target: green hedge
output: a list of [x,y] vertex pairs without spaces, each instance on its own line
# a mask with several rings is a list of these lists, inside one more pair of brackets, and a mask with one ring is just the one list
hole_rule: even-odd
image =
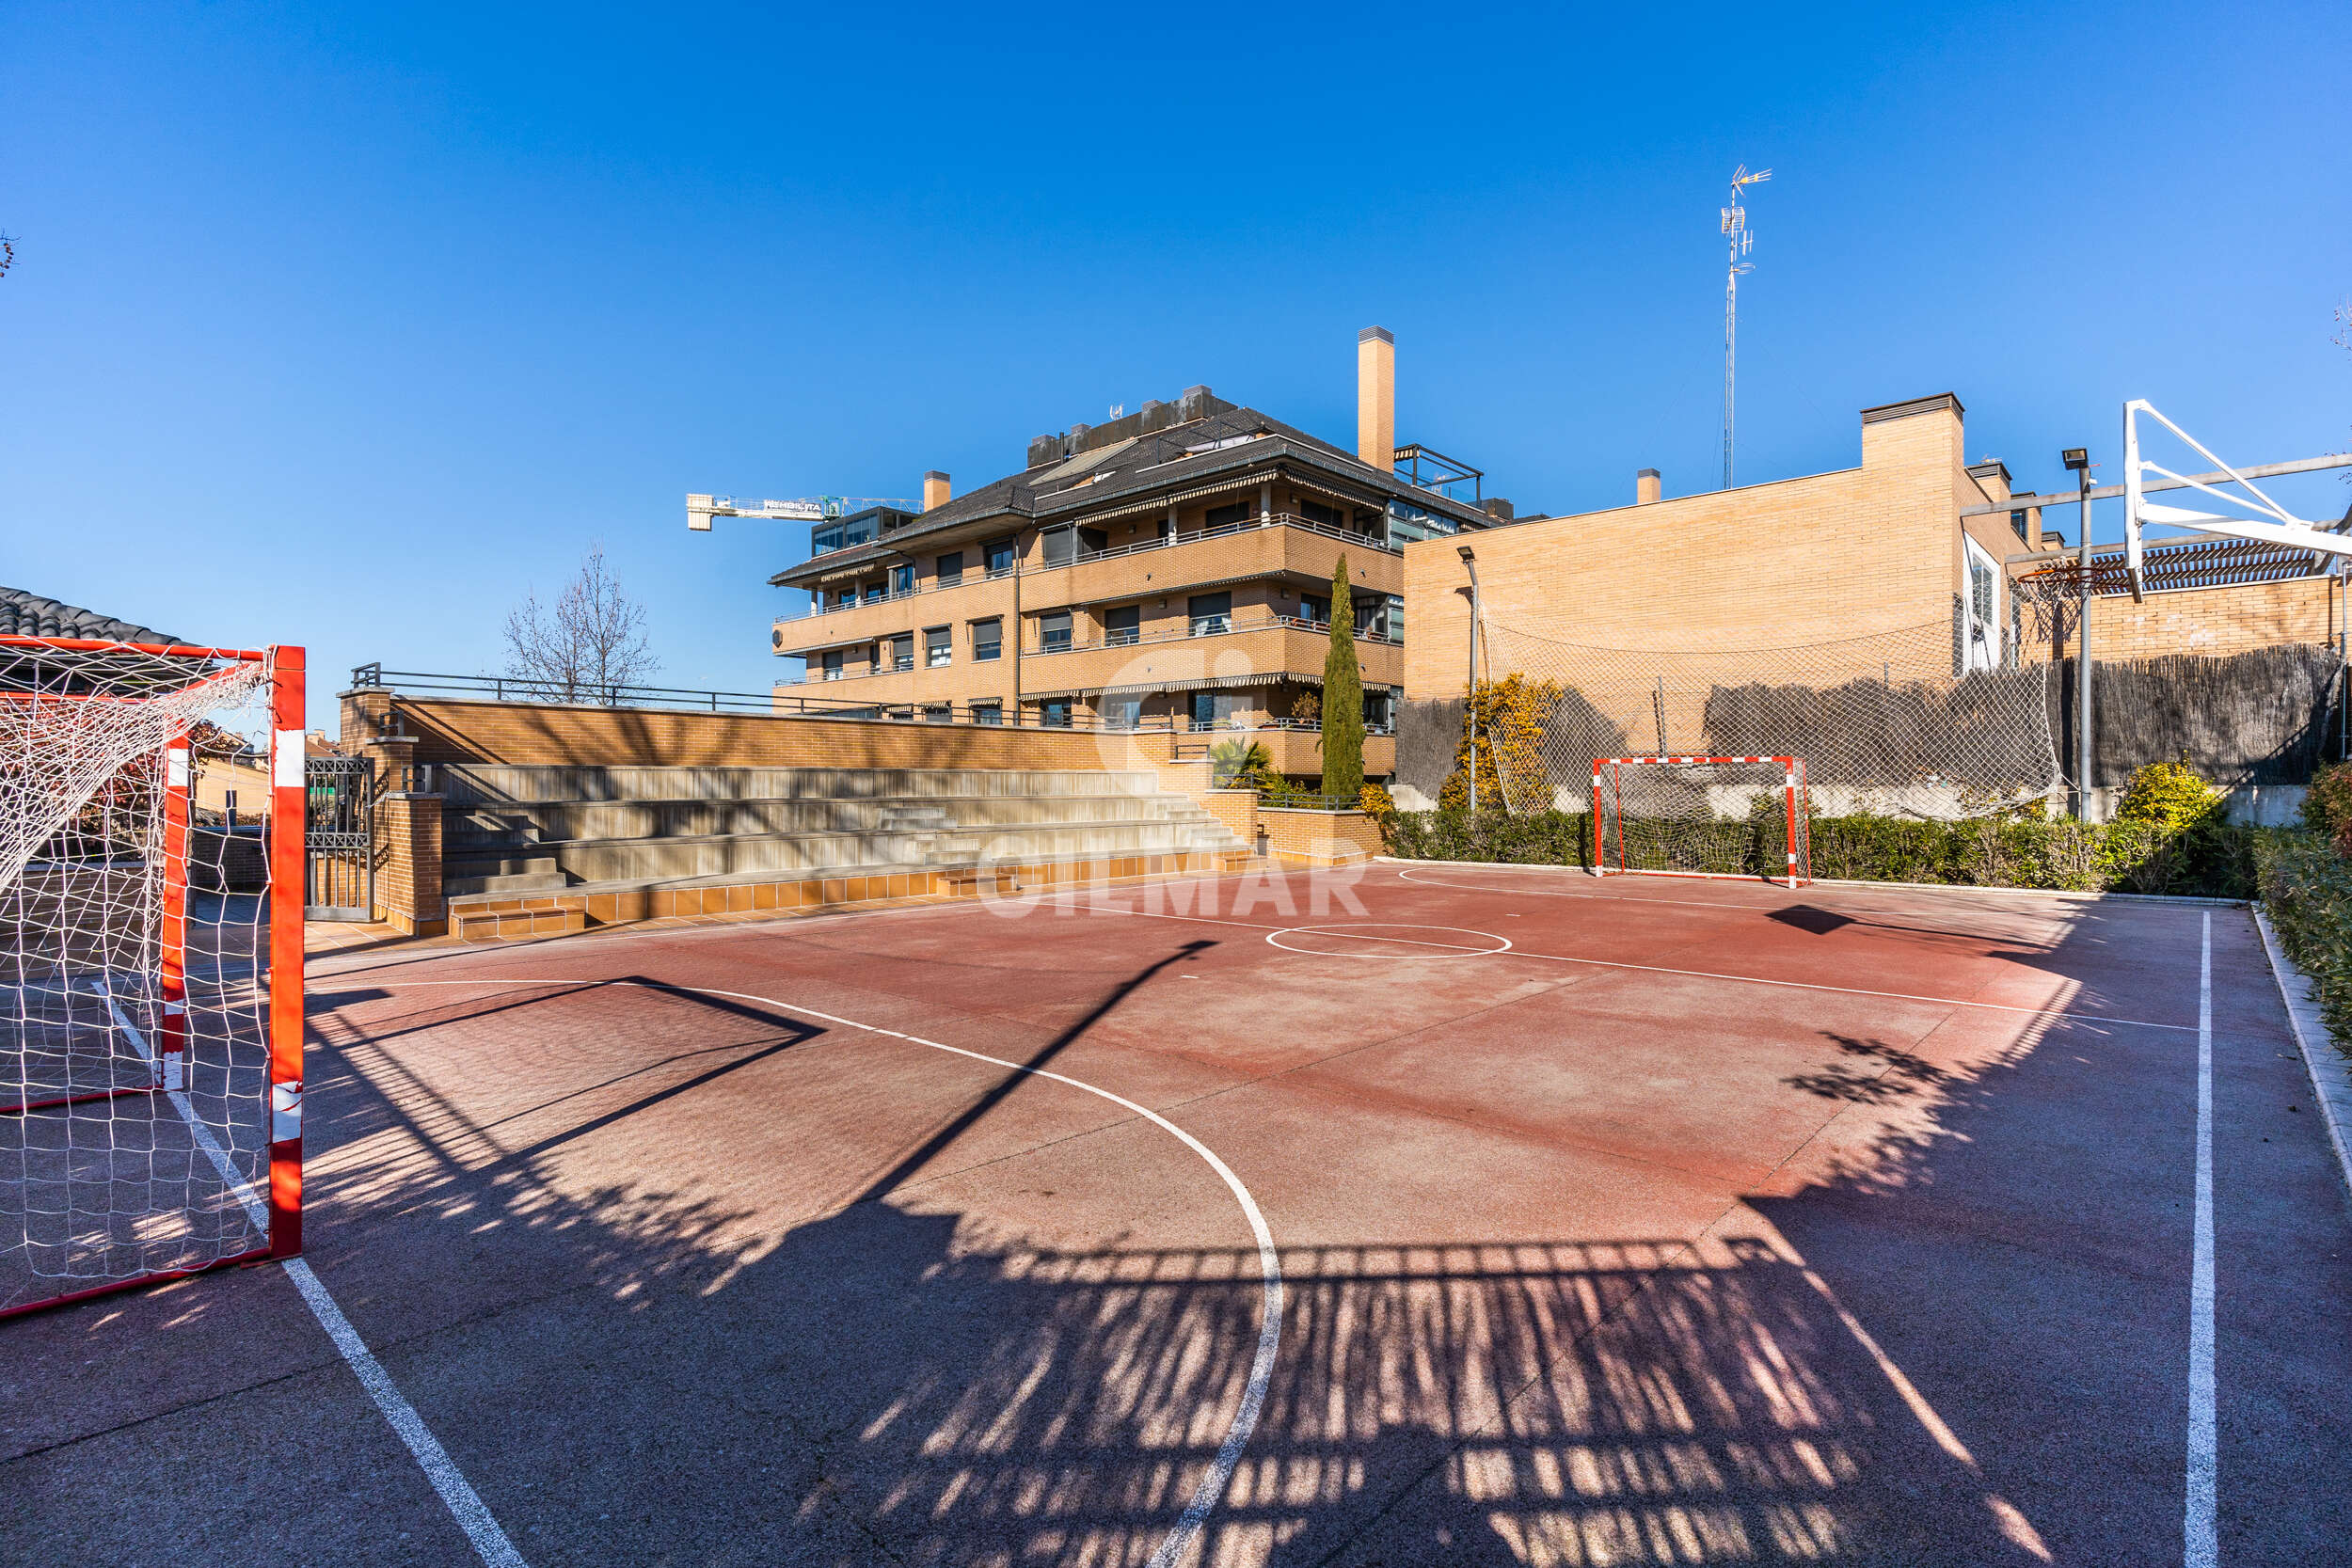
[[2280,832],[2263,834],[2255,848],[2259,890],[2265,911],[2287,953],[2314,981],[2322,1011],[2338,1047],[2352,1055],[2352,865],[2333,850],[2327,840],[2313,833]]
[[[2247,898],[2255,894],[2255,846],[2269,834],[2264,830],[2210,823],[2178,832],[2139,821],[2084,826],[2070,819],[1985,820],[1951,823],[1858,816],[1812,819],[1812,871],[1815,878]],[[1440,810],[1396,814],[1383,822],[1389,852],[1402,858],[1566,865],[1590,864],[1586,814],[1550,813],[1520,816]],[[1765,812],[1742,823],[1719,824],[1716,831],[1734,836],[1742,864],[1762,876],[1780,863],[1780,818]],[[1628,823],[1629,835],[1640,837],[1642,823]]]

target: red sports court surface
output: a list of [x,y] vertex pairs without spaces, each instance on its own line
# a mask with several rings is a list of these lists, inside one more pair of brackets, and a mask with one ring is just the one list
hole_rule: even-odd
[[[638,1563],[2177,1562],[2209,1521],[2221,1562],[2342,1563],[2352,1537],[2352,1227],[2274,981],[2244,910],[1979,893],[1591,878],[1568,870],[1380,865],[1321,908],[1305,873],[992,909],[977,906],[319,959],[311,972],[310,1262],[495,1525],[469,1536],[278,1268],[221,1275],[21,1321],[0,1332],[0,1539],[26,1562],[436,1563]],[[2190,1471],[2201,988],[2211,998],[2214,1480],[2208,1510]]]

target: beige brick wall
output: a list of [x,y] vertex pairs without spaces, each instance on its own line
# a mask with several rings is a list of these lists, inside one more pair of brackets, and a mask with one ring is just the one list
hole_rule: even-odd
[[2095,597],[2090,611],[2090,647],[2093,660],[2141,658],[2178,654],[2224,656],[2286,642],[2333,643],[2340,623],[2326,578],[2152,594],[2137,605],[2127,597]]
[[[1489,618],[1573,643],[1697,652],[1841,640],[1930,623],[1947,624],[1963,578],[1958,511],[1982,495],[1963,469],[1963,430],[1958,409],[1945,406],[1864,424],[1860,467],[1491,531],[1471,536]],[[1455,539],[1412,543],[1406,551],[1407,643],[1404,660],[1407,700],[1460,695],[1467,673],[1467,577]]]
[[1278,860],[1314,864],[1331,864],[1358,861],[1384,852],[1384,845],[1375,820],[1360,811],[1320,811],[1265,807],[1259,812],[1259,822],[1266,830],[1269,852]]
[[445,931],[447,916],[442,889],[442,799],[437,794],[395,793],[379,798],[373,823],[377,861],[374,884],[375,916],[405,934],[437,935]]
[[415,761],[432,764],[479,760],[520,765],[941,768],[1038,769],[1116,769],[1143,765],[1131,738],[1113,735],[742,714],[717,714],[407,698],[393,699],[389,713],[372,720],[357,709],[384,704],[345,702],[345,734],[358,723],[396,721],[416,736]]

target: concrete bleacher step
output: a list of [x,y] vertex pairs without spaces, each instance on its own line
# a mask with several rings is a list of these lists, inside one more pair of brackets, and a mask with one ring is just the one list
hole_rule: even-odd
[[889,876],[908,869],[960,872],[994,863],[1105,863],[1232,852],[1246,847],[1189,797],[1161,793],[1155,774],[1145,771],[510,767],[468,763],[448,768],[444,812],[444,892],[453,898],[503,903],[512,895],[602,889],[639,891],[708,881]]

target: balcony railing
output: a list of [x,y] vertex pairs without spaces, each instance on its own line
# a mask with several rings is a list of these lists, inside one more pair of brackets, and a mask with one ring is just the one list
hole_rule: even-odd
[[1068,560],[1049,563],[1037,562],[979,572],[970,569],[953,579],[918,578],[910,588],[875,594],[861,592],[844,603],[815,602],[799,619],[833,613],[968,585],[977,576],[991,580],[1010,577],[1028,576],[1273,528],[1291,528],[1399,557],[1403,550],[1375,536],[1289,514],[1275,514],[1176,534],[1098,550],[1074,552]]
[[[1051,644],[1028,651],[1025,657],[1033,657],[1112,648],[1184,641],[1205,637],[1246,634],[1259,631],[1290,629],[1328,636],[1329,622],[1279,615],[1242,620],[1227,614],[1201,618],[1185,626],[1150,632],[1120,630],[1089,641]],[[1356,641],[1385,646],[1402,646],[1401,640],[1359,627],[1355,633]]]

